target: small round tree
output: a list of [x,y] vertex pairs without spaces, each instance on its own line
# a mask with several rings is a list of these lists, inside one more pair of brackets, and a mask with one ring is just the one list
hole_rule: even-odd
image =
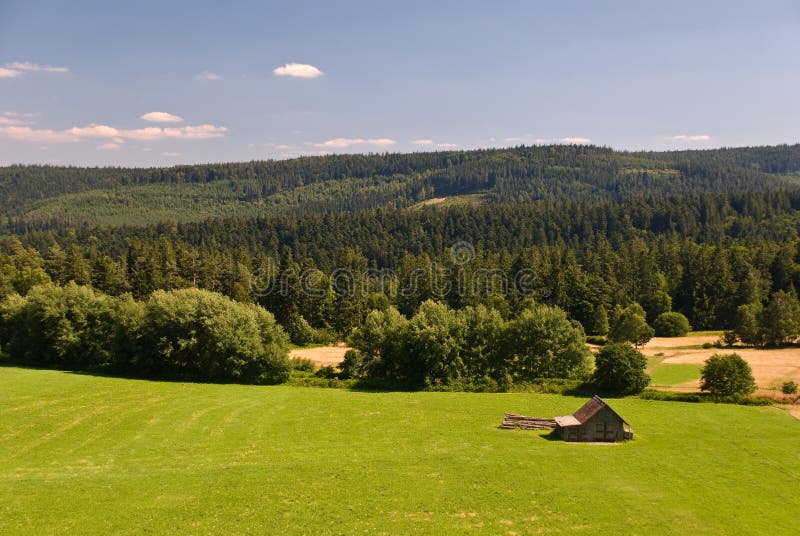
[[650,377],[645,372],[647,364],[645,356],[635,348],[625,343],[610,343],[605,345],[595,358],[596,369],[593,378],[593,382],[599,389],[612,394],[624,395],[640,393],[649,383]]
[[652,337],[654,333],[653,328],[647,324],[644,311],[640,305],[634,303],[618,313],[611,327],[608,337],[611,342],[631,342],[637,347],[642,346],[648,342]]
[[725,355],[715,354],[707,359],[701,373],[701,390],[721,395],[748,395],[755,391],[756,385],[749,365],[739,354],[734,353]]
[[691,328],[688,320],[683,314],[676,312],[666,312],[659,315],[655,320],[653,324],[656,336],[663,337],[685,337]]

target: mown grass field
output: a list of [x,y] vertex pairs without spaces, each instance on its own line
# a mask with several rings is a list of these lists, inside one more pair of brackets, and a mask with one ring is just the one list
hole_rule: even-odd
[[674,386],[684,384],[700,378],[701,374],[702,365],[698,364],[675,364],[663,363],[663,358],[648,357],[648,372],[651,377],[650,386],[655,387]]
[[369,393],[332,389],[190,384],[119,379],[0,366],[0,533],[23,534],[233,534],[240,533],[353,534],[357,533],[594,534],[794,534],[800,530],[800,497],[796,492],[800,471],[800,423],[776,408],[646,401],[633,398],[610,402],[634,427],[637,439],[621,446],[577,445],[548,440],[539,432],[498,430],[503,411],[549,416],[573,412],[584,400],[535,394]]

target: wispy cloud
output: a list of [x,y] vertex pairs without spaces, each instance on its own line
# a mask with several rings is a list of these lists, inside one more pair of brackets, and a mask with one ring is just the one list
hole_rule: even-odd
[[458,147],[458,145],[454,143],[448,143],[444,142],[446,143],[437,143],[434,147],[441,149],[452,149]]
[[178,157],[183,155],[181,154],[183,153],[166,151],[167,152],[162,152],[161,155],[167,157]]
[[2,67],[0,67],[0,78],[17,78],[31,72],[61,73],[65,73],[69,72],[69,69],[65,67],[59,67],[43,64],[37,64],[29,62],[11,62],[6,64]]
[[203,81],[213,81],[221,79],[221,76],[215,73],[211,72],[207,70],[205,70],[195,76],[195,79]]
[[103,143],[105,144],[98,145],[97,148],[101,150],[116,150],[120,149],[121,145],[122,144],[116,143]]
[[13,111],[5,111],[2,115],[7,117],[24,118],[35,118],[40,116],[42,114],[39,112],[29,112],[25,113]]
[[566,144],[589,144],[593,142],[590,138],[582,137],[564,137],[557,140],[559,143]]
[[118,144],[122,143],[126,140],[133,140],[146,141],[168,139],[184,139],[189,140],[206,139],[223,137],[227,131],[226,127],[205,124],[193,126],[163,128],[159,127],[149,127],[138,129],[120,129],[105,125],[92,124],[84,127],[75,127],[63,130],[37,129],[26,126],[6,126],[0,127],[0,135],[17,140],[35,142],[51,142],[58,143],[77,142],[92,139],[108,139]]
[[371,139],[357,138],[336,138],[320,142],[311,144],[315,147],[324,148],[334,148],[338,149],[347,148],[360,145],[381,146],[389,146],[397,144],[395,140],[387,138],[375,138]]
[[551,138],[535,137],[529,133],[523,136],[511,137],[507,137],[502,140],[508,143],[518,144],[541,145],[566,144],[575,144],[579,145],[592,143],[592,139],[585,137],[571,137]]
[[22,76],[24,72],[6,68],[0,66],[0,78],[14,78]]
[[318,68],[310,64],[292,63],[287,63],[287,64],[277,67],[273,70],[273,74],[277,76],[284,76],[304,78],[316,78],[322,76],[323,72]]
[[155,111],[143,114],[140,119],[150,122],[169,123],[182,122],[183,118],[179,116],[171,114],[166,112]]
[[671,136],[665,139],[680,141],[709,141],[713,138],[709,135],[693,135],[682,134],[678,135]]
[[433,140],[429,139],[418,139],[416,140],[412,140],[411,143],[412,145],[423,146],[430,146],[434,144]]

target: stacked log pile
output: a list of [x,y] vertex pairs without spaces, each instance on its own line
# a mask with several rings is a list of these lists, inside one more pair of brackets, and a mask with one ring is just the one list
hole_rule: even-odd
[[555,420],[550,418],[541,418],[524,416],[515,414],[505,413],[503,421],[499,428],[508,429],[520,429],[543,430],[547,430],[554,429],[556,426]]

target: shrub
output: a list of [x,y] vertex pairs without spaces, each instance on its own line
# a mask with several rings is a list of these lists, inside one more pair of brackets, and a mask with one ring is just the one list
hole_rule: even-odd
[[315,372],[315,376],[322,378],[329,379],[334,379],[338,377],[336,369],[333,366],[327,365],[321,367]]
[[216,381],[234,381],[246,383],[279,383],[287,380],[291,368],[288,359],[288,339],[271,314],[259,306],[238,303],[217,293],[196,289],[179,290],[154,292],[146,304],[141,333],[142,353],[131,362],[132,367],[148,375],[178,376]]
[[316,370],[316,366],[312,360],[305,358],[291,358],[290,361],[293,370],[298,370],[308,372],[313,372]]
[[604,336],[608,334],[609,330],[609,321],[607,312],[604,306],[601,304],[594,309],[591,323],[592,327],[591,331],[592,335],[599,336]]
[[782,393],[788,395],[797,394],[798,390],[798,384],[795,382],[790,380],[783,383],[781,388]]
[[749,364],[736,353],[724,355],[715,354],[706,360],[701,373],[701,390],[720,395],[749,395],[755,391],[756,385]]
[[116,340],[121,334],[119,301],[89,288],[71,283],[63,287],[50,284],[33,287],[24,298],[13,294],[0,305],[0,342],[11,359],[34,364],[41,364],[74,369],[97,369],[111,367],[116,360],[112,350],[117,346],[126,346],[130,344],[130,339],[119,345]]
[[676,312],[666,312],[659,315],[655,320],[653,325],[656,336],[663,337],[684,337],[691,329],[688,319],[683,314]]
[[601,346],[605,345],[608,341],[607,341],[606,337],[600,336],[591,336],[591,335],[586,337],[586,342],[594,345]]
[[734,345],[739,339],[739,338],[735,331],[724,331],[722,338],[722,343],[726,346],[730,347]]
[[523,311],[518,318],[508,324],[505,334],[507,361],[505,367],[513,376],[515,381],[530,381],[536,378],[554,378],[589,379],[594,368],[594,356],[585,345],[586,337],[580,324],[571,322],[564,311],[558,307],[536,304]]
[[367,377],[367,369],[365,360],[363,355],[359,350],[351,349],[345,353],[343,361],[340,365],[341,375],[342,379],[361,379]]
[[613,342],[631,342],[637,347],[646,344],[652,337],[654,333],[654,329],[647,324],[644,311],[640,305],[634,303],[617,314],[609,332],[608,339]]
[[647,361],[643,354],[628,344],[624,343],[611,343],[604,346],[595,358],[596,368],[592,381],[598,388],[611,394],[626,395],[640,393],[649,384],[650,378],[645,372]]
[[772,295],[771,299],[758,316],[760,337],[764,344],[771,345],[778,345],[795,341],[800,334],[800,303],[795,296],[783,291],[778,291]]
[[315,343],[315,334],[314,330],[304,317],[298,315],[291,317],[286,326],[286,330],[292,342],[299,346],[306,346]]

